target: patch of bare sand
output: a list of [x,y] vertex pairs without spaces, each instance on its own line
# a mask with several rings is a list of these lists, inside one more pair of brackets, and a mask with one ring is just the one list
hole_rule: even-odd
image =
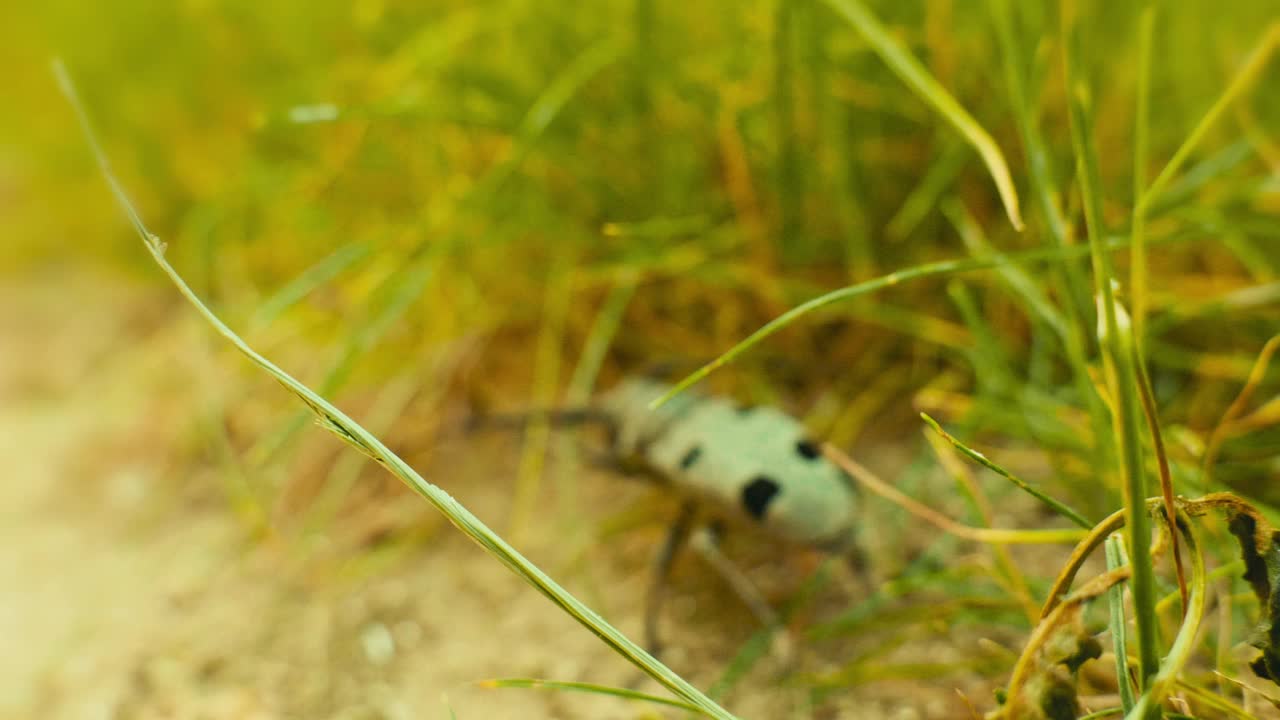
[[[56,718],[395,718],[456,716],[460,718],[634,718],[655,712],[647,707],[592,695],[475,688],[476,679],[520,676],[634,686],[638,675],[599,641],[441,521],[426,504],[402,491],[388,495],[390,538],[353,545],[340,534],[302,547],[279,536],[256,539],[219,493],[218,466],[195,416],[248,394],[243,378],[210,351],[218,342],[164,289],[134,287],[126,280],[60,271],[0,287],[0,456],[7,458],[6,479],[0,486],[0,620],[0,716]],[[578,483],[577,522],[546,519],[520,544],[535,560],[633,637],[638,637],[648,559],[663,529],[651,519],[602,543],[599,526],[629,504],[663,505],[650,490],[612,477],[583,476]],[[845,693],[812,708],[806,693],[778,682],[777,662],[759,664],[726,701],[741,717],[967,717],[951,683],[884,683]],[[668,662],[697,685],[708,687],[754,628],[748,613],[688,556],[678,566],[664,626],[669,642]],[[509,438],[456,440],[433,454],[427,472],[496,528],[505,520],[518,451]],[[963,657],[947,638],[925,636],[913,640],[914,656]],[[829,647],[830,663],[869,648]],[[982,693],[982,679],[970,678],[965,691]],[[780,572],[780,588],[795,580],[796,572]]]

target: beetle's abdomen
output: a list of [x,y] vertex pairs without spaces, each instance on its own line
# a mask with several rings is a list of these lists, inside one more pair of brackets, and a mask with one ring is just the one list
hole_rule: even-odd
[[774,408],[741,408],[724,399],[683,394],[654,412],[645,410],[647,403],[667,389],[659,383],[631,380],[614,390],[614,413],[626,405],[637,415],[620,417],[622,452],[639,454],[652,469],[669,478],[680,490],[732,509],[793,540],[838,552],[850,548],[856,528],[856,500],[854,488],[848,477],[822,455],[817,444],[809,440],[804,426],[796,419]]

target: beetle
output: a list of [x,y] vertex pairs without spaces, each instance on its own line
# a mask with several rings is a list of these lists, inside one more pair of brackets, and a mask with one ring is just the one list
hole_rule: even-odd
[[[536,415],[556,425],[597,424],[604,428],[608,441],[607,450],[595,459],[629,474],[642,473],[658,480],[685,499],[656,556],[645,612],[646,643],[652,653],[659,651],[657,621],[671,567],[680,549],[690,540],[697,509],[704,506],[736,515],[783,539],[831,554],[846,556],[854,570],[861,572],[862,558],[858,543],[860,502],[854,481],[826,457],[799,420],[775,407],[740,405],[725,397],[686,392],[651,410],[651,403],[670,389],[668,384],[646,377],[629,377],[586,406],[487,419],[523,422]],[[763,623],[776,626],[776,616],[747,579],[717,551],[717,532],[707,529],[693,536],[693,545],[729,583]]]
[[821,448],[797,419],[774,407],[739,405],[724,397],[683,393],[651,411],[650,403],[670,390],[666,384],[645,378],[629,378],[601,397],[598,404],[611,435],[612,454],[625,465],[640,467],[668,481],[678,492],[737,513],[788,540],[835,554],[845,554],[856,544],[858,500],[852,479],[822,454]]

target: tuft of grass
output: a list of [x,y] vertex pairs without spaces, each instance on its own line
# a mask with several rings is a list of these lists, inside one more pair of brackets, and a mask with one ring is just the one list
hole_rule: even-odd
[[105,154],[99,145],[86,112],[66,69],[60,61],[54,61],[54,72],[63,91],[79,116],[83,131],[110,188],[154,260],[180,292],[214,329],[250,360],[310,408],[318,423],[345,442],[380,464],[442,513],[465,535],[527,582],[622,656],[697,710],[710,717],[732,720],[734,716],[654,658],[558,584],[438,486],[429,483],[371,433],[332,404],[253,349],[207,307],[165,258],[167,246],[149,230],[113,172]]
[[[1238,575],[1232,541],[1198,515],[1159,537],[1150,553],[1135,547],[1188,509],[1177,493],[1244,486],[1256,491],[1258,512],[1272,516],[1277,405],[1252,399],[1274,395],[1280,225],[1276,221],[1275,55],[1280,29],[1266,3],[1075,3],[1064,24],[1057,6],[994,0],[981,4],[876,4],[860,1],[683,4],[620,0],[565,10],[522,0],[490,7],[449,1],[426,8],[363,6],[354,15],[280,2],[244,8],[233,33],[215,6],[184,7],[126,28],[112,15],[91,38],[48,28],[119,102],[100,103],[102,127],[134,148],[121,170],[158,227],[176,227],[167,259],[227,319],[239,311],[282,366],[305,353],[320,398],[368,397],[367,427],[389,444],[423,442],[398,416],[406,408],[445,408],[463,387],[521,401],[585,403],[595,386],[656,359],[701,366],[674,393],[733,363],[716,381],[801,405],[819,395],[811,416],[866,469],[877,528],[876,545],[895,578],[805,631],[817,654],[842,653],[837,670],[792,679],[819,699],[860,684],[907,677],[935,689],[975,670],[995,684],[1024,657],[1007,649],[943,665],[899,661],[923,627],[1005,640],[1027,630],[1029,608],[1059,604],[1085,560],[1113,532],[1125,532],[1128,552],[1107,540],[1111,626],[1120,706],[1094,715],[1152,709],[1174,693],[1208,716],[1242,717],[1223,650],[1237,644],[1259,603],[1223,588],[1218,624],[1198,619],[1198,553]],[[237,440],[255,436],[245,467],[227,462],[227,502],[256,533],[265,531],[275,488],[253,479],[306,457],[301,437],[315,408],[260,429],[246,411],[218,406],[212,426],[223,458],[245,455]],[[301,529],[307,535],[335,522],[362,461],[352,453],[332,465]],[[1027,493],[1075,526],[1046,532],[994,522],[986,507]],[[543,450],[561,446],[532,431],[517,507],[532,532]],[[756,636],[721,672],[713,693],[771,692],[739,683],[767,642]],[[101,235],[104,214],[86,191],[80,212],[47,221],[61,237]],[[581,545],[591,542],[590,516],[577,518],[575,474],[565,471],[554,489]],[[1008,543],[1080,540],[1051,587],[1040,560],[1055,548],[1007,548]],[[940,462],[970,505],[955,517],[930,482]],[[32,180],[62,197],[80,187],[59,161]],[[62,159],[65,130],[53,122],[31,146]],[[4,128],[41,123],[38,99],[1,116]],[[957,454],[1010,480],[978,489]],[[242,59],[204,84],[190,78],[231,55]],[[907,456],[898,475],[875,455],[885,444]],[[322,423],[368,453],[371,446],[328,415]],[[171,54],[162,67],[134,50],[162,42]],[[1140,683],[1129,687],[1127,650],[1141,659]],[[452,349],[473,342],[486,350],[461,360]],[[1204,646],[1181,641],[1199,622]],[[914,434],[923,411],[930,443]],[[580,347],[572,378],[563,363]],[[807,609],[807,585],[791,602]]]
[[[716,370],[727,365],[768,337],[780,331],[806,315],[831,305],[852,300],[858,297],[920,279],[993,269],[1016,263],[1021,264],[1063,262],[1089,254],[1090,249],[1082,247],[1046,248],[985,257],[939,261],[897,271],[866,281],[832,291],[795,306],[767,323],[692,373],[675,383],[669,391],[652,402],[651,407],[656,408],[705,378]],[[1128,240],[1119,238],[1103,244],[1108,251],[1128,246]],[[1170,242],[1181,238],[1166,238],[1164,242]]]
[[826,0],[829,4],[856,28],[867,40],[879,55],[902,80],[947,120],[978,153],[987,167],[998,190],[1009,220],[1016,230],[1021,231],[1024,227],[1016,189],[1006,161],[999,147],[989,134],[924,67],[879,21],[860,0]]

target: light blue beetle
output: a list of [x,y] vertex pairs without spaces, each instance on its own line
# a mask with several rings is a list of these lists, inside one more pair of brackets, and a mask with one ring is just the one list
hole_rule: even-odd
[[[847,558],[857,573],[863,571],[859,542],[859,504],[852,478],[825,457],[799,421],[773,407],[743,407],[723,398],[684,392],[654,410],[648,405],[669,390],[670,386],[649,378],[631,377],[606,392],[589,407],[485,418],[485,424],[519,424],[538,414],[557,424],[597,423],[605,427],[610,439],[609,451],[601,458],[606,464],[630,472],[642,472],[664,483],[686,498],[657,555],[645,613],[646,642],[652,652],[659,650],[657,620],[670,570],[677,552],[687,541],[700,505],[739,515],[782,538]],[[764,624],[777,625],[776,615],[745,576],[717,550],[717,534],[708,531],[694,536],[694,547],[731,586]]]
[[670,389],[667,385],[647,379],[629,378],[601,397],[598,405],[613,434],[613,453],[626,464],[644,467],[693,499],[708,501],[730,511],[741,513],[782,537],[835,554],[843,554],[855,548],[858,526],[856,489],[848,475],[827,459],[799,421],[773,407],[741,407],[724,398],[682,393],[653,411],[648,405]]
[[[601,421],[611,434],[611,459],[625,469],[647,471],[687,498],[657,556],[645,614],[646,643],[652,652],[660,650],[657,623],[667,581],[676,553],[686,542],[699,503],[742,515],[781,537],[834,554],[845,556],[858,575],[865,569],[858,542],[859,504],[853,479],[825,457],[799,421],[775,408],[740,406],[724,398],[684,393],[653,410],[650,403],[668,391],[670,386],[647,378],[630,378],[601,396],[595,406],[580,418]],[[709,532],[696,537],[694,545],[766,626],[777,626],[777,616],[746,577],[716,550],[716,534]]]

